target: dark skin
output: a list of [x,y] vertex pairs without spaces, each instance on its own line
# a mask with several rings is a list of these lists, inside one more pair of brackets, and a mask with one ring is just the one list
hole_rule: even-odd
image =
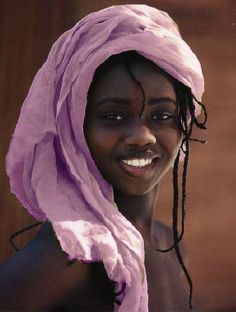
[[[176,105],[176,95],[171,81],[154,65],[149,62],[139,60],[131,66],[136,79],[141,82],[145,92],[145,108],[141,119],[140,114],[143,98],[139,88],[127,72],[123,64],[118,63],[100,77],[93,87],[89,100],[85,124],[85,133],[87,142],[94,160],[102,175],[112,184],[114,191],[114,198],[119,210],[139,230],[143,237],[145,245],[145,265],[147,274],[150,311],[188,311],[188,295],[183,286],[180,276],[181,269],[174,252],[162,254],[155,251],[155,246],[166,248],[172,244],[172,235],[169,229],[153,219],[160,180],[173,163],[181,143],[182,136],[177,125],[177,119],[178,109]],[[114,296],[113,291],[114,284],[108,278],[102,264],[88,264],[77,261],[68,266],[68,256],[63,252],[50,224],[46,222],[34,239],[24,248],[0,267],[0,310],[38,310],[113,311]],[[151,163],[145,165],[141,159],[151,159]]]

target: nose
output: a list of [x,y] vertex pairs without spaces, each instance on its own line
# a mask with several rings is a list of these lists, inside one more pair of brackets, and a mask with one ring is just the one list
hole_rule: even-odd
[[144,124],[133,126],[130,130],[125,140],[125,143],[128,145],[134,145],[138,146],[143,147],[143,146],[152,145],[156,143],[156,137],[148,126]]

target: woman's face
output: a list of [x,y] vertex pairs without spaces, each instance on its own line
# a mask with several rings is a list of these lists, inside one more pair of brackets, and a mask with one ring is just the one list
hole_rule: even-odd
[[163,176],[173,163],[181,143],[182,136],[177,123],[178,110],[174,88],[170,80],[162,73],[158,67],[146,60],[140,60],[129,65],[135,78],[140,82],[145,94],[145,107],[141,119],[140,114],[142,108],[143,98],[141,89],[128,72],[123,63],[117,63],[108,70],[102,73],[93,84],[90,92],[84,127],[86,140],[93,158],[103,177],[116,189],[131,195],[144,195],[153,190]]

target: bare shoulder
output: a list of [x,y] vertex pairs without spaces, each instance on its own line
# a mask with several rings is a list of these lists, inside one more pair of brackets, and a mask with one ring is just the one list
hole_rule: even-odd
[[[170,247],[174,244],[173,235],[173,231],[171,227],[157,220],[154,221],[153,232],[155,241],[158,245],[158,248],[161,249],[166,249]],[[187,261],[186,251],[184,245],[182,241],[179,244],[179,245],[181,252],[182,255],[185,261]],[[174,254],[174,250],[171,251],[170,254]]]
[[169,247],[173,244],[173,234],[171,227],[163,223],[158,221],[159,220],[154,220],[153,231],[154,237],[157,242],[158,242],[160,250],[161,249],[165,249]]
[[0,291],[1,295],[0,304],[0,310],[49,310],[54,307],[59,305],[68,300],[73,294],[76,288],[78,298],[89,286],[90,280],[90,269],[89,265],[77,261],[71,265],[66,254],[63,252],[50,224],[46,223],[40,230],[33,240],[13,257],[8,260],[0,266]]

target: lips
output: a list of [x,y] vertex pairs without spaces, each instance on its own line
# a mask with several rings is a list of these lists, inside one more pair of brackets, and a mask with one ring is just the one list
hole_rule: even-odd
[[145,153],[138,154],[130,156],[132,155],[130,155],[120,159],[120,164],[123,170],[129,175],[135,177],[140,177],[148,175],[153,172],[153,169],[156,164],[157,163],[160,156],[152,152],[148,153],[147,152]]

